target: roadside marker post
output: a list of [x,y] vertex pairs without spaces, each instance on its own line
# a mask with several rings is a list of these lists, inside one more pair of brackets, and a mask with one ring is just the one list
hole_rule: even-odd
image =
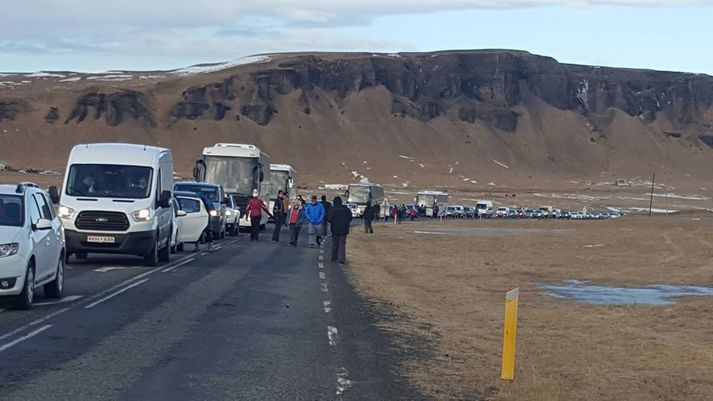
[[504,328],[503,341],[502,361],[501,376],[502,380],[514,380],[515,366],[516,337],[517,325],[517,317],[519,297],[519,288],[506,292]]

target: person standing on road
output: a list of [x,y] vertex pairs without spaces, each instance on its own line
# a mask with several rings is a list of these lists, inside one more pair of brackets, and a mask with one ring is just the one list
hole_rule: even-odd
[[311,198],[311,203],[307,204],[305,208],[305,216],[310,225],[308,227],[309,243],[310,248],[316,245],[321,245],[321,225],[325,216],[324,209],[321,203],[317,203],[317,198],[314,194]]
[[374,218],[374,208],[371,203],[372,202],[368,200],[362,216],[365,230],[366,234],[373,234],[372,222]]
[[273,213],[275,226],[274,229],[272,239],[273,242],[278,243],[282,226],[285,222],[286,215],[289,208],[289,201],[282,190],[280,190],[274,204],[273,209]]
[[391,215],[394,221],[394,223],[398,223],[398,207],[395,205],[391,207]]
[[260,225],[262,218],[262,214],[263,210],[272,217],[272,215],[262,200],[258,198],[259,193],[257,189],[253,189],[253,198],[248,202],[246,211],[245,215],[245,219],[250,221],[251,225],[251,241],[259,241],[259,233]]
[[287,219],[290,229],[290,245],[297,247],[299,235],[305,220],[304,208],[302,207],[302,203],[298,198],[294,203],[288,214]]
[[329,217],[329,221],[331,225],[332,243],[332,247],[331,260],[344,264],[346,256],[346,240],[349,233],[350,224],[352,219],[352,214],[349,208],[342,204],[342,199],[338,196],[334,198],[332,210]]
[[325,238],[328,236],[329,232],[329,224],[327,220],[327,218],[329,215],[332,205],[327,199],[326,195],[322,195],[321,198],[321,203],[324,209],[325,215],[324,221],[322,227],[322,237]]
[[[208,251],[212,251],[213,241],[213,218],[217,213],[214,206],[213,202],[203,194],[199,194],[199,196],[204,205],[205,208],[208,213],[208,220],[205,228],[203,233],[203,237],[208,245]],[[195,243],[195,247],[194,252],[198,252],[200,250],[199,246],[200,240]]]
[[377,203],[373,205],[374,211],[374,220],[377,222],[379,222],[380,218],[380,213],[381,213],[380,209],[380,205]]

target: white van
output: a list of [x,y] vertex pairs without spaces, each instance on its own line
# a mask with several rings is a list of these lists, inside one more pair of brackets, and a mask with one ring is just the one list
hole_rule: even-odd
[[493,205],[492,201],[486,200],[478,200],[476,203],[476,208],[477,216],[481,218],[485,217],[489,218],[493,216]]
[[84,144],[75,146],[70,154],[60,198],[58,213],[65,228],[67,256],[74,254],[79,259],[86,258],[88,253],[104,253],[131,254],[143,257],[145,265],[154,266],[161,261],[168,261],[170,257],[170,247],[174,212],[171,201],[171,192],[174,184],[172,155],[169,149],[133,144],[108,143],[104,144]]

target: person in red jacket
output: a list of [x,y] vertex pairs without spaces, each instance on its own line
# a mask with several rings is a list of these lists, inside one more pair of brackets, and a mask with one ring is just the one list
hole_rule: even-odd
[[253,192],[253,198],[248,202],[246,211],[245,212],[245,218],[246,220],[250,219],[251,227],[251,241],[258,241],[259,237],[259,233],[260,225],[262,219],[262,215],[263,209],[269,216],[273,217],[269,210],[265,204],[262,200],[258,198],[259,193],[256,188]]

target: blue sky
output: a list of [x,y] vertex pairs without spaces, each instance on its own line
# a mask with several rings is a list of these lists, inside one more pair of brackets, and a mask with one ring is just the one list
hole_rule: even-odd
[[641,0],[366,0],[271,0],[253,1],[215,0],[204,3],[186,0],[127,0],[109,3],[86,0],[27,0],[6,8],[0,16],[0,71],[72,70],[77,71],[102,71],[112,69],[148,70],[177,68],[199,63],[226,61],[255,53],[293,51],[365,51],[384,52],[495,48],[519,49],[553,57],[562,62],[707,73],[713,75],[713,22],[713,1]]

